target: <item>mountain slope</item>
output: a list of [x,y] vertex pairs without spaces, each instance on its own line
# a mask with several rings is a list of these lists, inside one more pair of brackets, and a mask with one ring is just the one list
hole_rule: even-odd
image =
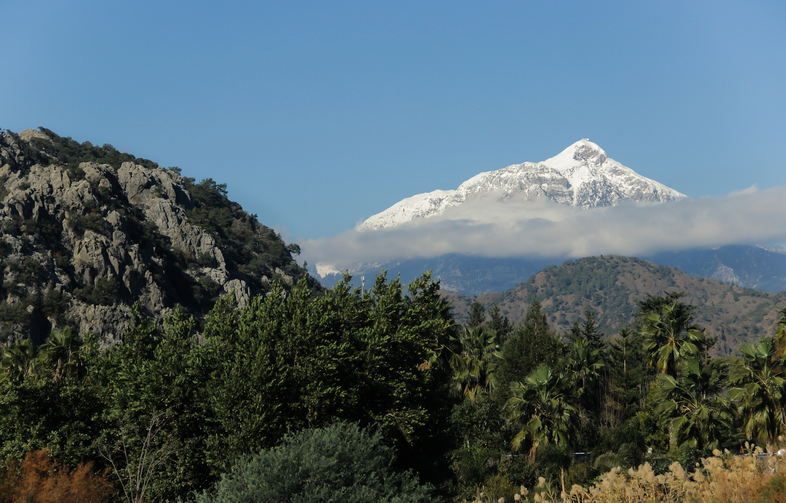
[[[361,276],[368,281],[384,271],[390,278],[398,276],[403,283],[408,284],[428,270],[432,271],[432,277],[440,281],[442,289],[464,295],[475,295],[486,292],[499,292],[515,287],[546,267],[564,262],[564,258],[560,259],[516,257],[506,258],[484,257],[456,254],[447,254],[431,258],[421,258],[393,261],[377,266],[368,266],[354,274],[353,283],[359,286]],[[339,274],[328,274],[319,277],[321,282],[325,287],[330,287],[339,281],[343,276]]]
[[[465,295],[476,295],[487,292],[498,292],[510,289],[525,281],[545,267],[561,264],[566,261],[566,257],[481,257],[459,254],[448,254],[434,257],[392,261],[372,267],[368,266],[356,272],[356,276],[370,278],[385,270],[391,276],[399,275],[404,283],[411,281],[427,270],[431,270],[435,279],[441,280],[443,289]],[[673,267],[693,276],[709,278],[733,285],[774,293],[786,291],[786,254],[748,245],[730,245],[711,249],[695,249],[664,252],[639,258],[661,265]],[[321,280],[326,287],[340,280],[341,275],[325,275]]]
[[45,130],[0,133],[0,279],[0,340],[29,335],[41,341],[51,330],[73,325],[82,332],[92,331],[106,340],[119,336],[132,318],[132,304],[157,315],[178,304],[193,312],[204,312],[221,293],[233,293],[240,303],[266,290],[274,279],[290,283],[307,274],[290,256],[298,248],[286,246],[277,234],[226,198],[226,188],[210,180],[199,183],[180,175],[178,170],[161,168],[155,163],[119,152],[110,146],[96,147],[89,143],[79,143]]
[[[615,256],[599,256],[575,260],[547,268],[513,289],[500,293],[486,293],[475,298],[487,306],[498,305],[503,313],[516,322],[523,317],[533,297],[541,302],[552,324],[564,332],[589,309],[595,312],[604,331],[610,336],[631,321],[639,301],[650,295],[660,295],[666,292],[683,292],[685,301],[696,306],[696,322],[707,328],[708,334],[718,339],[715,349],[716,353],[727,354],[743,343],[771,333],[778,319],[778,311],[786,305],[786,293],[774,294],[734,286],[712,279],[694,277],[673,268],[657,265],[640,259]],[[472,298],[447,293],[458,314],[466,313]]]
[[501,201],[510,200],[520,201],[549,200],[564,205],[583,208],[601,207],[614,205],[623,200],[649,203],[670,201],[684,197],[681,193],[655,181],[642,176],[606,155],[602,148],[587,139],[582,139],[568,147],[557,155],[542,162],[529,162],[511,165],[495,171],[483,172],[465,181],[456,190],[440,190],[414,195],[367,219],[358,226],[358,230],[378,230],[397,226],[413,220],[439,215],[448,209],[478,198],[491,196]]
[[716,279],[730,284],[772,292],[786,291],[786,254],[767,250],[756,246],[730,245],[718,248],[675,251],[659,253],[646,258],[652,262],[677,268],[692,275]]

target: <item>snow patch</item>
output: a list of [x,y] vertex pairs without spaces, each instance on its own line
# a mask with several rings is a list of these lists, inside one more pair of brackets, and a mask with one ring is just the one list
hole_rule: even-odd
[[449,208],[459,206],[469,201],[492,195],[499,201],[526,201],[549,200],[563,205],[586,209],[598,207],[614,206],[623,201],[631,201],[639,203],[659,203],[684,198],[684,194],[639,174],[608,156],[602,148],[585,137],[574,143],[555,156],[540,162],[528,162],[510,165],[498,170],[479,173],[462,183],[454,190],[439,190],[415,195],[402,200],[385,210],[370,217],[357,226],[358,231],[367,231],[396,227],[415,220],[432,217],[443,213]]

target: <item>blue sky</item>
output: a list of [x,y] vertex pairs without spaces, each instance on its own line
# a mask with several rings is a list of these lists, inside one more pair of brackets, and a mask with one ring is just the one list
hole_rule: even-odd
[[200,178],[210,177],[229,185],[230,196],[293,240],[333,235],[410,194],[455,186],[476,173],[519,161],[546,159],[580,137],[590,137],[613,157],[642,173],[692,196],[721,195],[756,184],[762,189],[786,184],[786,1],[544,2],[168,2],[28,1],[0,0],[2,62],[0,68],[0,128],[17,130],[41,125],[77,139],[110,144]]

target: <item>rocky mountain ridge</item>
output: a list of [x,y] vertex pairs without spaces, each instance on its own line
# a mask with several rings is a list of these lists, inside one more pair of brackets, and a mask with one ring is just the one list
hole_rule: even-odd
[[657,203],[670,201],[686,197],[682,193],[641,175],[608,156],[601,147],[587,139],[580,139],[555,156],[540,162],[527,162],[511,165],[498,170],[480,173],[462,183],[456,190],[437,190],[412,196],[400,201],[389,208],[366,219],[356,229],[363,231],[379,230],[398,226],[414,220],[432,217],[443,213],[448,209],[482,197],[491,197],[498,201],[524,201],[549,200],[562,205],[588,209],[615,205],[622,201],[632,201],[642,203]]
[[275,279],[289,284],[308,274],[291,258],[296,246],[287,247],[276,233],[259,222],[226,197],[226,188],[210,180],[198,183],[174,170],[122,153],[107,145],[100,147],[63,138],[46,129],[0,133],[0,292],[0,341],[28,335],[41,341],[52,330],[73,326],[82,333],[91,332],[108,341],[118,338],[131,321],[135,308],[157,315],[179,304],[191,312],[204,312],[220,294],[231,293],[241,305],[266,289]]

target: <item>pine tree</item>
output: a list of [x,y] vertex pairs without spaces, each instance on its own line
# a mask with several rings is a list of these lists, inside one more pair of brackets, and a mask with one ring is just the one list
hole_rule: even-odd
[[537,300],[532,300],[522,325],[514,330],[503,347],[497,381],[498,398],[504,402],[509,398],[511,385],[515,382],[523,382],[527,376],[541,364],[553,365],[563,353],[564,349],[549,325],[541,306]]

